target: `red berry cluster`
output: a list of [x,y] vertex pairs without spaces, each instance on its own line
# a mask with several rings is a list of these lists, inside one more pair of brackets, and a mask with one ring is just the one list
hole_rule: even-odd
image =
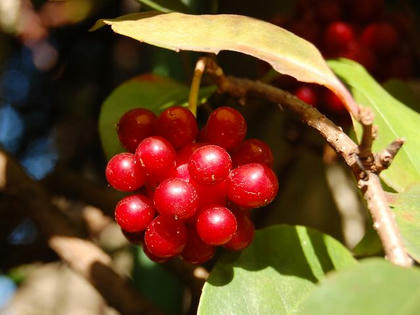
[[[343,57],[357,61],[379,80],[383,80],[392,77],[407,79],[412,75],[415,49],[411,45],[409,37],[413,30],[412,22],[408,15],[400,13],[385,13],[384,0],[299,0],[297,7],[296,14],[291,18],[279,15],[272,17],[271,22],[287,29],[311,42],[320,49],[325,58],[332,58]],[[325,89],[309,84],[293,84],[292,89],[296,95],[307,103],[334,111],[344,110],[343,104],[333,93]]]
[[[106,177],[110,185],[117,190],[136,193],[121,200],[117,205],[115,211],[115,218],[127,239],[136,244],[142,243],[145,252],[153,261],[162,262],[179,255],[187,262],[199,264],[209,260],[214,256],[216,246],[221,245],[230,250],[242,250],[251,243],[254,233],[254,226],[249,215],[250,209],[265,206],[273,200],[278,190],[278,180],[271,168],[273,161],[273,155],[268,145],[257,139],[244,140],[247,130],[246,120],[238,111],[229,107],[220,107],[212,112],[204,128],[199,132],[196,119],[191,112],[179,105],[164,110],[158,118],[151,111],[144,109],[133,109],[122,116],[117,127],[118,136],[122,144],[129,152],[117,154],[109,162],[106,168]],[[198,136],[200,142],[195,142]]]

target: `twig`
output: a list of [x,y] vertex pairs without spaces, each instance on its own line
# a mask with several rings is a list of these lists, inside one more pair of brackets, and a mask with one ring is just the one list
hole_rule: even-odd
[[405,142],[405,139],[401,138],[399,138],[395,140],[390,144],[388,146],[385,150],[375,155],[375,166],[377,173],[381,172],[383,170],[387,169],[391,164],[394,158],[401,148]]
[[161,312],[137,291],[124,279],[111,268],[111,258],[100,248],[91,242],[80,238],[80,234],[68,222],[64,216],[50,201],[50,197],[40,184],[29,178],[20,166],[4,151],[0,150],[0,192],[17,198],[24,203],[27,214],[38,226],[43,234],[47,237],[49,246],[73,269],[90,282],[102,295],[109,304],[124,314],[160,314]]
[[196,115],[197,107],[199,90],[202,76],[204,72],[206,64],[204,61],[200,59],[196,64],[192,81],[190,89],[189,100],[189,104],[188,109],[192,112],[195,117]]
[[369,107],[360,107],[360,120],[363,129],[361,142],[359,146],[359,156],[362,161],[364,161],[364,164],[371,163],[373,162],[372,145],[374,138],[373,125],[374,115],[372,111]]
[[[370,168],[363,160],[360,154],[359,146],[343,132],[343,130],[322,114],[314,107],[305,103],[290,93],[261,82],[224,76],[221,68],[211,59],[206,57],[201,59],[206,62],[206,72],[211,76],[218,86],[220,92],[227,93],[239,98],[243,98],[249,95],[259,96],[269,101],[279,104],[298,115],[303,122],[318,131],[321,135],[342,158],[352,170],[361,188],[381,240],[387,257],[392,263],[403,266],[410,266],[412,262],[405,249],[393,215],[388,204],[376,170],[374,165]],[[364,128],[364,140],[361,148],[369,153],[373,139],[374,133],[372,125],[373,117],[367,113],[365,117],[367,124]]]

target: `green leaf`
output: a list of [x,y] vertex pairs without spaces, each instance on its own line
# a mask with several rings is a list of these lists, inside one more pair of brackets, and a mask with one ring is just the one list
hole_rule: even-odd
[[216,15],[190,15],[178,13],[159,14],[147,12],[127,15],[114,19],[107,19],[99,20],[90,30],[95,30],[105,25],[110,25],[113,31],[146,43],[175,51],[186,50],[212,53],[216,54],[223,50],[235,51],[250,55],[270,63],[277,72],[290,75],[301,81],[321,84],[333,90],[346,104],[350,112],[357,113],[357,107],[350,94],[329,68],[320,53],[314,45],[286,30],[269,23],[245,16],[224,14]]
[[[121,116],[126,112],[134,108],[142,107],[150,110],[158,114],[165,109],[174,105],[186,105],[189,93],[189,87],[168,78],[151,74],[147,74],[138,76],[122,84],[113,91],[104,102],[102,106],[99,118],[99,130],[101,141],[105,154],[108,159],[117,153],[124,151],[120,144],[116,130],[116,126]],[[201,89],[200,94],[200,102],[202,102],[215,91],[215,87],[212,86]]]
[[190,11],[186,5],[180,1],[178,0],[136,0],[142,3],[155,10],[162,12],[182,12],[186,13]]
[[343,314],[360,315],[364,314],[375,315],[392,315],[397,314],[401,315],[418,314],[420,309],[420,271],[416,268],[404,268],[396,266],[382,259],[376,258],[366,260],[361,263],[346,270],[335,273],[322,282],[320,286],[312,291],[308,298],[302,303],[302,307],[299,314],[321,315],[330,314]]
[[299,304],[309,293],[320,279],[329,271],[354,265],[356,262],[347,249],[337,241],[331,237],[314,230],[301,226],[295,226],[277,225],[257,231],[253,243],[245,251],[232,253],[224,253],[212,271],[208,280],[204,286],[198,311],[199,315],[236,314],[287,314],[297,310]]
[[418,112],[420,111],[420,101],[418,97],[410,86],[406,82],[399,80],[395,79],[391,79],[383,84],[384,89],[395,98],[399,100],[402,103],[410,107],[414,110]]
[[391,206],[396,216],[397,223],[403,238],[405,247],[410,255],[418,262],[420,262],[420,184],[408,188],[406,191],[405,191],[396,195],[395,201],[392,201]]
[[[372,108],[375,114],[375,119],[374,124],[378,126],[378,134],[373,146],[374,151],[378,152],[382,150],[390,143],[397,138],[404,137],[407,141],[395,158],[390,168],[381,173],[381,179],[389,186],[396,191],[400,192],[417,182],[420,182],[420,115],[390,95],[368,74],[364,68],[357,63],[346,59],[328,61],[330,66],[342,80],[350,86],[353,96],[358,103],[364,106],[368,106]],[[361,139],[361,127],[355,122],[355,130],[357,138]]]
[[378,255],[382,253],[383,251],[383,247],[381,242],[377,233],[373,228],[371,224],[368,225],[368,226],[365,234],[358,244],[354,247],[353,252],[353,254],[357,257],[366,257]]

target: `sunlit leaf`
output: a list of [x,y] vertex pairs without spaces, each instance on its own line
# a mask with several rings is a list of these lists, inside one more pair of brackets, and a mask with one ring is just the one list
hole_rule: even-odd
[[395,200],[391,205],[396,216],[397,223],[403,238],[405,246],[408,252],[416,261],[420,262],[420,184],[408,188],[406,191],[396,194]]
[[270,63],[277,72],[290,75],[301,81],[321,84],[335,91],[346,104],[348,109],[353,113],[357,114],[357,106],[348,92],[331,71],[315,46],[303,39],[286,30],[267,22],[244,16],[223,14],[217,15],[190,15],[178,13],[159,14],[150,12],[126,15],[115,19],[105,19],[98,21],[91,30],[95,30],[107,24],[117,33],[124,35],[149,44],[177,51],[186,50],[212,53],[216,54],[223,50],[235,51],[250,55]]
[[420,307],[420,271],[416,268],[404,268],[396,266],[382,259],[377,258],[373,259],[368,259],[359,264],[345,270],[333,274],[322,281],[320,286],[312,291],[310,295],[303,301],[301,309],[297,314],[308,315],[343,314],[360,315],[364,314],[375,315],[392,315],[396,314],[403,315],[414,315],[419,313]]
[[198,312],[201,315],[209,314],[214,315],[223,314],[289,314],[297,310],[300,303],[324,276],[328,272],[335,269],[339,270],[357,263],[344,246],[330,236],[302,226],[295,226],[277,225],[257,231],[253,243],[245,251],[233,253],[226,253],[219,259],[203,289]]
[[[381,151],[390,143],[397,138],[404,137],[407,141],[395,158],[390,168],[381,173],[381,177],[384,182],[394,190],[399,192],[416,183],[420,182],[420,114],[409,108],[386,92],[366,71],[363,67],[352,61],[344,59],[330,61],[329,64],[339,77],[350,86],[353,95],[356,101],[362,105],[371,107],[375,114],[375,119],[374,124],[378,126],[378,134],[373,146],[374,151]],[[361,129],[359,125],[355,123],[356,136],[360,139],[361,135]]]

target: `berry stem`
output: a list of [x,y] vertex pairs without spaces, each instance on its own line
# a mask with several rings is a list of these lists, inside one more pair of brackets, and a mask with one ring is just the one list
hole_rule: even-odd
[[200,85],[202,76],[205,70],[206,62],[202,59],[200,59],[196,64],[190,90],[189,99],[189,103],[188,108],[192,113],[195,117],[196,116],[198,100]]

